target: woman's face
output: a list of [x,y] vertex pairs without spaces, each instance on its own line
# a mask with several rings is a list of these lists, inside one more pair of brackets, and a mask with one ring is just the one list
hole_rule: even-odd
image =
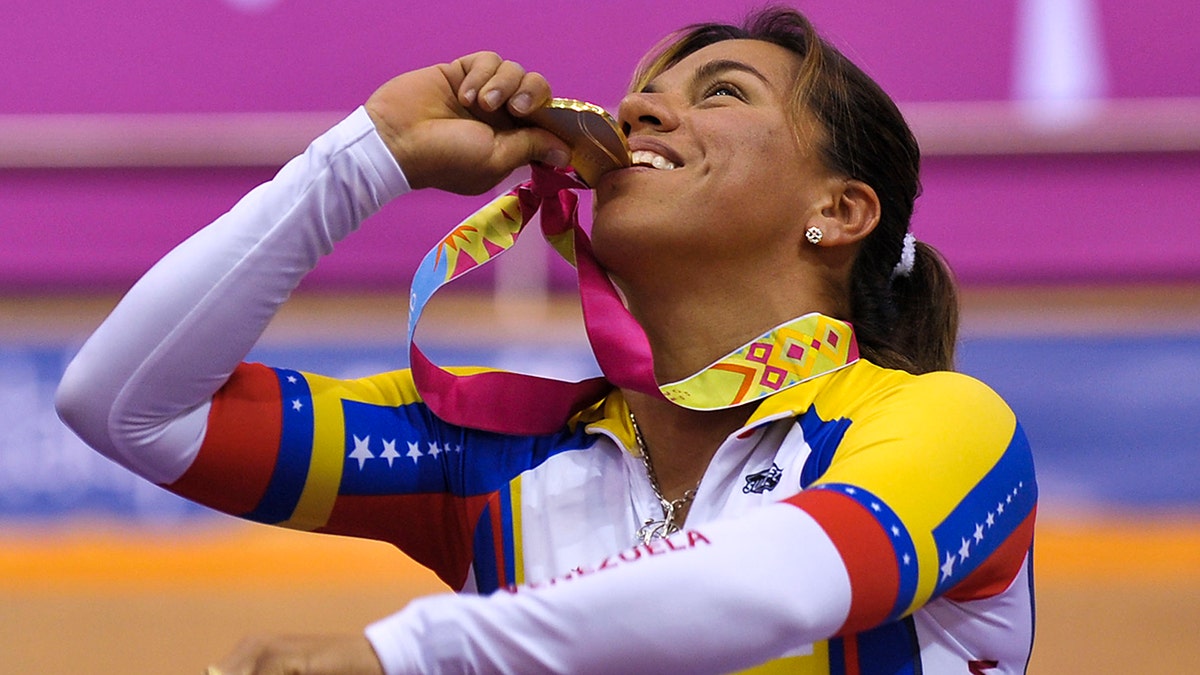
[[764,257],[774,248],[799,246],[804,221],[819,204],[821,189],[833,176],[820,162],[816,151],[817,125],[808,113],[798,116],[791,111],[792,89],[799,65],[799,57],[781,46],[754,40],[729,40],[702,48],[654,78],[642,91],[629,94],[622,102],[617,116],[628,134],[635,166],[607,173],[596,186],[594,238],[598,260],[619,277],[628,277],[623,267],[668,262],[670,257],[718,262],[713,256],[768,262]]

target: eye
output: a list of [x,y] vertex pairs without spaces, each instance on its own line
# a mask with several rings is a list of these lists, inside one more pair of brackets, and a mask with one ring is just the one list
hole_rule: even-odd
[[738,87],[728,82],[717,82],[708,87],[704,93],[704,98],[719,97],[729,96],[741,100],[745,100],[744,95]]

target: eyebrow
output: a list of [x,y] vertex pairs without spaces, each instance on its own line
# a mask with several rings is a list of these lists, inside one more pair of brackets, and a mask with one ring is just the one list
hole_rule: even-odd
[[696,82],[714,78],[718,75],[728,71],[735,71],[744,72],[754,76],[766,85],[771,86],[770,82],[765,75],[747,63],[728,59],[720,59],[708,62],[698,67],[693,76],[693,81]]
[[[734,71],[747,73],[755,77],[769,87],[774,87],[766,76],[749,64],[740,61],[729,59],[718,59],[701,64],[692,75],[692,83],[701,82],[708,79],[712,79],[721,74],[730,71]],[[653,93],[658,91],[658,87],[652,82],[645,84],[641,91],[645,93]]]

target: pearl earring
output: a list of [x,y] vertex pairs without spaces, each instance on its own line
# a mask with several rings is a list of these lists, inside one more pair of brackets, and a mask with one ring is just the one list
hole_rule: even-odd
[[819,244],[823,238],[823,231],[814,225],[806,230],[805,235],[809,242],[815,245]]

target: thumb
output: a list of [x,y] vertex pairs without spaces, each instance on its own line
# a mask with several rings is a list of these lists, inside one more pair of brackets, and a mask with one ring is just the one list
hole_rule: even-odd
[[539,162],[563,169],[571,164],[571,149],[569,145],[550,132],[540,128],[527,127],[509,130],[497,133],[493,159],[508,170],[534,162]]

